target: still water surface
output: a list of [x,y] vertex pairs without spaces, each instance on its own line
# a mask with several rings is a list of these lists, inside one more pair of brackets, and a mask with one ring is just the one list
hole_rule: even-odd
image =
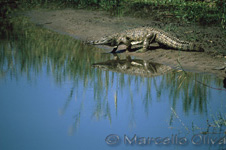
[[[215,88],[223,89],[223,81],[213,76],[203,74],[178,72],[179,71],[168,71],[164,74],[157,74],[149,76],[132,75],[131,71],[122,73],[115,71],[113,67],[108,65],[108,69],[103,70],[92,66],[93,63],[102,62],[113,60],[114,56],[110,54],[105,54],[102,50],[85,45],[69,37],[50,32],[46,30],[38,29],[35,31],[29,28],[25,31],[16,32],[9,38],[2,38],[0,42],[0,143],[0,150],[62,150],[117,149],[202,149],[226,149],[225,127],[226,111],[225,90],[218,90],[210,88],[199,83],[200,82]],[[117,136],[106,139],[109,134],[116,134]],[[118,144],[114,145],[106,144],[118,140]],[[125,56],[120,56],[124,60],[126,60]],[[132,141],[132,146],[128,143]],[[219,141],[222,137],[223,141]],[[217,144],[210,144],[214,142]]]

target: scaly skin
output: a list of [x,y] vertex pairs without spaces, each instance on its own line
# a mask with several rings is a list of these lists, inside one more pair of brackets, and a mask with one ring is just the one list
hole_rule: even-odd
[[96,41],[92,41],[88,42],[91,44],[98,45],[104,45],[115,46],[112,52],[116,52],[116,49],[117,51],[119,45],[124,44],[128,47],[125,50],[130,51],[133,44],[143,43],[143,46],[142,51],[146,51],[151,43],[155,42],[159,43],[159,44],[167,47],[170,48],[188,51],[204,51],[201,47],[193,43],[185,41],[180,40],[176,38],[161,30],[150,27],[138,27],[140,28],[130,29],[132,30],[127,30],[121,33],[117,33],[110,36],[104,37],[101,39]]

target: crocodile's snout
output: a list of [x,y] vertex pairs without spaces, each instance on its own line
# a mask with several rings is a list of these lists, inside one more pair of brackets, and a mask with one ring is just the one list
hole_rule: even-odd
[[86,41],[85,44],[94,44],[94,41]]

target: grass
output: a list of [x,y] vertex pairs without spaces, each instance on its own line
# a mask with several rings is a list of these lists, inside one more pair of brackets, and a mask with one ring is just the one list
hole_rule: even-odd
[[[158,14],[153,17],[161,18],[159,17],[161,17],[165,19],[170,18],[176,18],[180,20],[185,21],[189,23],[199,23],[203,25],[208,24],[216,24],[221,25],[224,29],[225,27],[225,19],[226,21],[225,15],[226,11],[225,10],[225,4],[217,3],[197,2],[188,2],[183,0],[177,1],[179,0],[168,2],[170,1],[163,0],[161,1],[148,1],[144,3],[143,1],[139,2],[136,2],[129,4],[129,10],[134,10],[136,16],[142,16],[144,17],[149,15],[150,14]],[[127,12],[130,13],[130,11]]]
[[97,10],[103,10],[108,11],[111,15],[126,16],[130,15],[136,17],[147,18],[151,17],[157,20],[167,20],[165,19],[173,20],[177,20],[184,21],[188,23],[199,23],[203,25],[210,24],[218,25],[225,29],[226,27],[226,0],[203,1],[199,0],[192,1],[184,0],[31,0],[3,0],[0,4],[1,11],[0,12],[1,18],[6,18],[7,15],[17,10],[24,10],[32,8],[47,8],[51,9],[72,8],[92,9]]

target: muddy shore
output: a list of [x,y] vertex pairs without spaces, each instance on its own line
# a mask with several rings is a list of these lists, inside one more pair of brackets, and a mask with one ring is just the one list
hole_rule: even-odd
[[[211,27],[194,25],[182,23],[172,23],[159,21],[155,21],[151,19],[140,19],[129,17],[115,17],[109,16],[107,12],[98,11],[78,10],[67,9],[61,10],[44,10],[40,9],[27,12],[24,14],[33,22],[37,25],[45,27],[63,34],[67,34],[76,38],[80,40],[94,40],[106,35],[110,35],[124,30],[136,27],[145,26],[147,25],[164,30],[164,31],[168,32],[182,40],[188,40],[192,42],[196,42],[200,43],[205,50],[205,52],[191,52],[157,48],[158,49],[151,50],[144,53],[129,52],[126,55],[136,56],[142,59],[149,60],[176,68],[182,66],[185,70],[203,73],[213,74],[220,78],[226,78],[226,69],[223,67],[226,67],[226,39],[225,35],[220,27],[216,27],[212,26]],[[107,51],[105,52],[109,52],[113,49],[109,47],[102,47]],[[121,51],[126,47],[120,46]],[[181,64],[179,66],[178,60]],[[123,55],[126,53],[120,53]]]

